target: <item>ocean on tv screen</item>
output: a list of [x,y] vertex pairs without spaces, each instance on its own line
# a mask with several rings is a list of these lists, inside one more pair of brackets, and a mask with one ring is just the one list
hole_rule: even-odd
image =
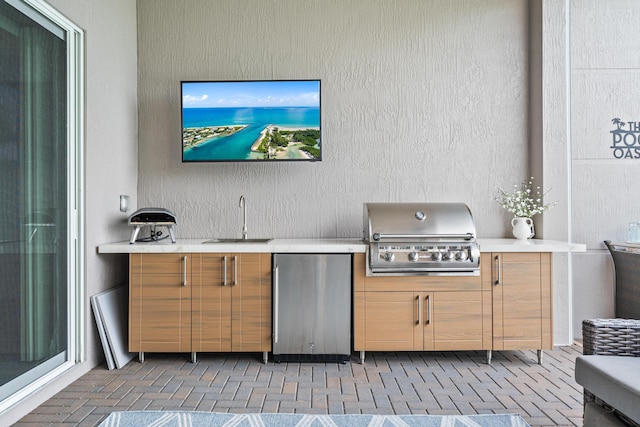
[[212,161],[277,160],[319,160],[321,151],[320,132],[320,109],[316,107],[252,107],[230,108],[183,108],[183,162]]

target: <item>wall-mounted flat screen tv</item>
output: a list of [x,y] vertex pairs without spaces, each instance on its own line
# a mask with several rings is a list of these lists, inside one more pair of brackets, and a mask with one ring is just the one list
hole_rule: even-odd
[[264,80],[260,81],[181,81],[182,144],[182,162],[219,162],[302,161],[320,161],[322,156],[321,131],[321,95],[320,80]]

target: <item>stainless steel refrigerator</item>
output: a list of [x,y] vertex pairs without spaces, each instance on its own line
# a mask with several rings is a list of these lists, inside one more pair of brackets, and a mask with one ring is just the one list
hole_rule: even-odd
[[351,356],[352,254],[273,254],[273,357],[275,362],[286,361],[327,361],[346,362]]

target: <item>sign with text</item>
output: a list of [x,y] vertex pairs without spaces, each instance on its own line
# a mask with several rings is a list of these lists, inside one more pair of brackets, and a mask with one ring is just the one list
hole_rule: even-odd
[[632,121],[628,122],[624,122],[619,118],[613,118],[612,123],[617,127],[609,132],[612,134],[612,143],[611,147],[613,155],[616,159],[640,159],[640,122],[636,122]]

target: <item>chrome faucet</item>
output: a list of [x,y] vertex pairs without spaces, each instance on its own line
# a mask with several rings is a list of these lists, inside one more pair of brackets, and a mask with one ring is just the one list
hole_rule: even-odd
[[239,203],[239,207],[243,208],[243,218],[242,239],[246,240],[248,236],[246,217],[247,219],[246,208],[245,198],[242,194],[240,197]]

